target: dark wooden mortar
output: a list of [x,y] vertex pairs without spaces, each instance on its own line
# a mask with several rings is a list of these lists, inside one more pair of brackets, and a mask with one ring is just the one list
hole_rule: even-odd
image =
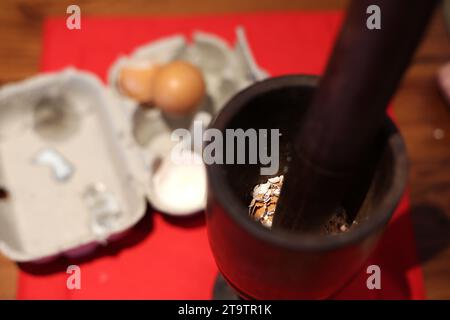
[[[208,186],[208,198],[206,215],[209,240],[218,268],[227,281],[241,297],[261,299],[281,299],[326,298],[331,296],[349,281],[363,266],[392,215],[403,193],[407,178],[407,159],[404,142],[392,121],[386,116],[385,123],[368,153],[357,177],[350,181],[352,187],[343,204],[350,218],[357,222],[348,232],[336,235],[304,234],[282,230],[270,230],[251,220],[248,215],[248,206],[251,200],[251,191],[255,185],[267,180],[268,176],[260,176],[260,164],[217,164],[207,165]],[[297,75],[272,78],[255,84],[241,92],[228,102],[211,126],[223,132],[227,128],[280,129],[280,175],[288,166],[288,160],[292,149],[289,143],[294,132],[298,132],[298,120],[309,106],[318,81],[318,77]]]

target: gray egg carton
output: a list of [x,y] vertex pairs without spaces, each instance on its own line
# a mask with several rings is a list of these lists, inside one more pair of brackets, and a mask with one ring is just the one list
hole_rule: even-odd
[[237,29],[237,45],[232,49],[221,39],[213,35],[200,32],[193,34],[193,43],[188,43],[184,37],[179,35],[162,39],[139,48],[129,56],[119,58],[110,68],[107,88],[94,74],[70,68],[56,73],[43,74],[18,83],[5,85],[0,90],[0,227],[0,251],[12,260],[44,262],[63,254],[69,256],[80,256],[92,251],[98,246],[122,235],[144,216],[147,199],[156,208],[170,214],[170,209],[159,203],[151,183],[155,160],[168,153],[173,145],[169,134],[175,127],[188,126],[196,114],[182,123],[168,119],[156,109],[145,111],[138,107],[137,103],[122,94],[117,86],[117,76],[121,66],[132,60],[149,59],[162,63],[177,59],[187,60],[199,66],[205,75],[207,97],[198,111],[214,115],[233,94],[253,82],[268,75],[255,64],[247,45],[243,29]]

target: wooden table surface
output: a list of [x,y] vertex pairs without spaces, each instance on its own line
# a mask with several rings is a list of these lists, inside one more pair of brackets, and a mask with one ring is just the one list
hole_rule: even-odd
[[[428,298],[436,299],[450,299],[450,122],[450,107],[440,94],[436,81],[436,72],[440,66],[450,60],[450,42],[445,28],[442,7],[436,13],[425,38],[410,67],[394,100],[394,109],[399,127],[406,141],[411,162],[410,179],[411,208],[413,216],[416,239],[421,263],[423,267]],[[281,10],[315,10],[344,9],[349,1],[343,0],[213,0],[98,0],[94,1],[38,0],[0,0],[0,84],[23,79],[36,74],[39,70],[39,62],[41,47],[41,22],[48,15],[65,15],[67,6],[74,3],[80,6],[82,15],[148,15],[190,13],[224,13]],[[17,270],[16,264],[0,255],[0,299],[14,299],[16,292]]]

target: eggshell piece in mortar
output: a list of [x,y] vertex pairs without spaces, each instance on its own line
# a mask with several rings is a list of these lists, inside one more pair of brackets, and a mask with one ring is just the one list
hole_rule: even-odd
[[153,89],[155,76],[161,68],[159,65],[155,64],[148,63],[146,64],[140,64],[124,66],[120,71],[119,78],[119,86],[121,91],[128,96],[133,99],[141,103],[147,103],[152,102],[154,97],[154,93]]
[[154,94],[154,100],[155,106],[160,108],[166,113],[181,115],[193,112],[200,104],[205,94],[205,82],[201,71],[196,67],[188,62],[180,61],[174,61],[162,67],[155,77],[153,90]]

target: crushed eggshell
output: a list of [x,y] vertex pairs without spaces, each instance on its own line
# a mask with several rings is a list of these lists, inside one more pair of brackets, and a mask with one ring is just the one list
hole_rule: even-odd
[[265,183],[256,185],[253,191],[253,198],[249,206],[249,214],[252,219],[260,222],[264,227],[271,228],[274,215],[283,180],[283,175],[275,177],[267,179],[269,180]]
[[[283,182],[283,175],[270,178],[264,183],[259,184],[254,187],[252,195],[253,197],[249,207],[249,216],[255,221],[270,229],[272,226],[273,219]],[[330,219],[325,225],[324,228],[325,233],[330,234],[335,234],[349,231],[349,230],[352,225],[348,223],[347,213],[343,207],[338,207]],[[356,224],[355,220],[353,224]]]

